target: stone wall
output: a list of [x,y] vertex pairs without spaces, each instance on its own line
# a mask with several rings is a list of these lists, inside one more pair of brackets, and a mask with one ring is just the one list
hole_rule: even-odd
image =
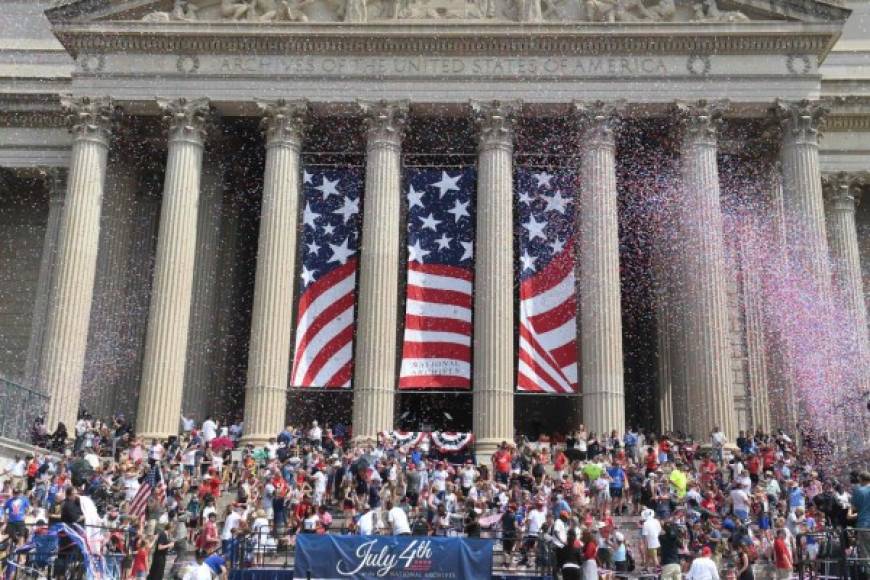
[[4,173],[0,177],[0,374],[15,382],[24,384],[34,305],[39,280],[40,264],[48,213],[48,196],[39,179],[17,178]]

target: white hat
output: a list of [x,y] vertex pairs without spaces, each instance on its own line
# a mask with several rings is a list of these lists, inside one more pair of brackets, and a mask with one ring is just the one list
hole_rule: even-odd
[[654,511],[648,508],[645,508],[641,513],[641,520],[646,521],[654,517],[655,513]]
[[618,542],[620,542],[620,543],[625,541],[624,535],[620,532],[616,531],[614,535],[614,539]]

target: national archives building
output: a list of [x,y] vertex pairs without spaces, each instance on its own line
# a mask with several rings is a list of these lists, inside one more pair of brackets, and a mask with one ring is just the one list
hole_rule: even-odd
[[[765,290],[778,273],[790,272],[815,304],[833,304],[849,334],[859,369],[868,359],[865,285],[870,257],[870,212],[858,203],[870,180],[870,3],[787,0],[1,0],[0,24],[0,372],[9,386],[43,397],[48,424],[73,424],[80,409],[102,417],[123,411],[143,437],[176,434],[180,415],[243,417],[246,439],[263,442],[289,421],[342,422],[363,440],[394,429],[472,432],[482,453],[521,431],[570,431],[582,423],[597,434],[633,424],[656,430],[678,430],[704,440],[717,425],[733,438],[744,429],[794,428],[802,413],[796,365],[804,347],[775,316],[785,294]],[[573,194],[570,245],[531,211],[534,187],[547,188],[547,213],[565,215],[564,195]],[[444,262],[423,272],[431,253],[455,247],[468,272]],[[568,266],[534,279],[529,273],[565,254]],[[438,364],[407,363],[418,352],[439,352]],[[436,204],[447,195],[462,196],[444,217]],[[753,215],[751,232],[734,223]]]

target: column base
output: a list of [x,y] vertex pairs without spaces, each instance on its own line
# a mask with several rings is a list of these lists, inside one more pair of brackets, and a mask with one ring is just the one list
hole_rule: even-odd
[[353,446],[358,447],[372,446],[376,446],[378,442],[376,436],[365,435],[361,435],[352,437],[351,441]]
[[248,443],[256,447],[264,446],[271,439],[276,437],[276,435],[262,434],[251,434],[249,435],[244,435],[240,440],[240,446],[246,446]]

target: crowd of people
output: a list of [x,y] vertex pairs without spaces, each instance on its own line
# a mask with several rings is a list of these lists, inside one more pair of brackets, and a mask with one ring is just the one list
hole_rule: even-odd
[[[676,434],[656,435],[633,430],[599,436],[581,427],[571,434],[503,442],[491,457],[477,457],[468,449],[443,454],[423,440],[401,446],[391,434],[383,434],[376,444],[352,445],[346,426],[289,426],[261,446],[242,442],[242,424],[181,417],[179,435],[164,441],[140,439],[122,416],[103,423],[84,414],[70,433],[61,425],[49,434],[40,423],[34,427],[34,442],[55,452],[19,457],[0,468],[0,500],[6,571],[28,565],[27,552],[15,553],[54,523],[81,527],[112,578],[215,578],[258,557],[290,552],[298,534],[380,534],[489,537],[496,543],[496,566],[545,570],[565,579],[595,580],[642,572],[670,579],[712,580],[727,576],[747,580],[762,568],[778,578],[790,578],[799,559],[812,561],[826,555],[831,542],[815,533],[846,528],[870,529],[870,473],[860,472],[841,482],[809,446],[799,450],[788,435],[742,434],[732,443],[716,428],[707,441],[693,442]],[[858,536],[866,550],[870,537]]]

